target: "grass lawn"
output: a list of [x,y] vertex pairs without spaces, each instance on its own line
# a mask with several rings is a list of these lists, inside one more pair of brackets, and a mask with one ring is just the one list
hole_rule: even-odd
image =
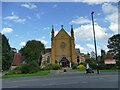
[[29,74],[15,74],[9,75],[5,75],[1,78],[12,78],[21,77],[34,76],[40,76],[47,75],[51,72],[49,70],[45,70],[43,71],[39,71],[35,73]]
[[[107,70],[98,70],[101,72],[118,72],[118,70],[116,69],[111,69]],[[97,70],[94,70],[94,72],[97,72]]]

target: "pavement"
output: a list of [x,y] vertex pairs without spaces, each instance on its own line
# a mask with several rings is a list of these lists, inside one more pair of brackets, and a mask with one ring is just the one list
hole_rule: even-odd
[[52,74],[45,76],[36,76],[26,77],[14,78],[10,78],[6,79],[8,78],[2,80],[2,88],[118,88],[118,76],[119,76],[117,72],[102,72],[98,75],[97,73],[91,73],[87,74],[84,72],[64,72],[62,73],[58,73]]

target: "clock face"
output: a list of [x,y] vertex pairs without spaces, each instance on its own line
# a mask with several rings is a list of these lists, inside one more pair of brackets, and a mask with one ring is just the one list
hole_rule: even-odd
[[63,50],[65,47],[65,43],[63,42],[62,41],[60,46]]

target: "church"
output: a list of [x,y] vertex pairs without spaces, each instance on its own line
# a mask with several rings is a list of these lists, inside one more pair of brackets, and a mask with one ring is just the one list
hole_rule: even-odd
[[[54,32],[54,28],[52,25],[51,34],[51,48],[47,48],[45,49],[45,53],[46,54],[42,55],[41,66],[44,66],[45,63],[50,64],[58,64],[62,66],[63,67],[71,67],[71,64],[74,63],[81,64],[79,63],[84,63],[87,58],[89,58],[91,57],[87,54],[81,53],[80,50],[81,49],[75,48],[75,43],[74,32],[72,24],[71,26],[70,35],[67,33],[63,27],[63,25],[61,25],[61,28],[57,35],[56,36]],[[18,52],[19,53],[15,53],[12,65],[14,67],[19,66],[22,62],[23,64],[25,60],[25,56],[22,56],[22,54]]]
[[79,63],[83,62],[83,60],[79,58],[82,58],[82,54],[81,56],[80,51],[79,49],[75,49],[75,43],[74,32],[73,27],[71,24],[71,28],[70,32],[71,30],[71,35],[68,34],[63,27],[63,25],[61,25],[61,29],[55,37],[54,28],[52,25],[51,38],[51,48],[47,48],[45,51],[45,53],[42,57],[42,64],[46,62],[47,63],[55,64],[56,63],[62,65],[62,67],[71,67],[71,63],[73,62],[75,63]]

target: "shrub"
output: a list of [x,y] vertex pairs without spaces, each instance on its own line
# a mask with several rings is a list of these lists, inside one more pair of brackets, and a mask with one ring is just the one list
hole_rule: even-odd
[[23,73],[25,74],[30,73],[34,73],[38,71],[40,70],[38,69],[40,69],[38,65],[35,61],[32,61],[26,64],[22,64],[20,68],[22,74]]
[[12,70],[8,71],[5,75],[9,75],[16,74],[20,74],[22,72],[19,70]]
[[72,63],[72,69],[77,69],[77,64],[76,63]]
[[57,70],[61,69],[61,66],[57,64],[53,64],[52,68],[53,70]]
[[45,68],[49,70],[51,70],[53,66],[52,64],[48,64]]
[[86,59],[85,63],[85,67],[88,62],[89,66],[93,69],[96,69],[96,61],[94,59],[90,58],[91,59]]
[[32,61],[26,64],[21,64],[21,66],[17,67],[13,70],[11,70],[7,73],[5,74],[7,75],[18,74],[22,74],[20,73],[25,74],[30,73],[34,73],[40,70],[39,66],[38,65],[35,61]]
[[77,69],[79,69],[83,71],[86,69],[84,65],[80,64],[81,65],[77,66]]
[[59,61],[55,60],[55,64],[58,64],[58,62]]
[[92,69],[96,69],[96,63],[94,62],[89,64]]
[[100,64],[99,67],[100,70],[109,69],[117,69],[116,65],[114,65],[110,64],[112,65]]
[[99,69],[102,70],[106,69],[106,68],[104,64],[100,64],[102,65],[99,65]]
[[22,65],[21,65],[20,69],[21,73],[25,74],[29,73],[29,69],[30,71],[28,64],[24,64]]
[[36,62],[34,61],[30,61],[32,62],[28,63],[29,71],[29,73],[33,73],[39,71],[40,69],[40,68]]
[[57,70],[61,69],[61,66],[57,64],[49,64],[43,69],[52,70]]

